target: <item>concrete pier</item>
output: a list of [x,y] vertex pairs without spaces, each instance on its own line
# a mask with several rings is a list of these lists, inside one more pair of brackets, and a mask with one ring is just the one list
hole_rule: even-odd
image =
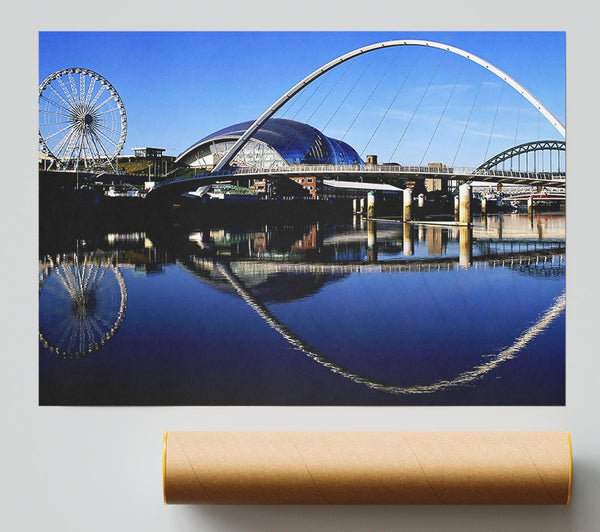
[[359,205],[359,213],[363,215],[365,214],[365,202],[364,198],[360,198]]
[[412,256],[414,253],[414,245],[413,228],[412,224],[403,224],[403,256]]
[[353,212],[354,216],[355,215],[357,214],[358,206],[358,201],[356,198],[352,200]]
[[417,212],[417,219],[423,219],[424,215],[424,205],[425,197],[422,193],[418,195],[417,200],[418,209]]
[[473,240],[472,235],[472,226],[463,226],[459,228],[459,267],[469,267],[472,265],[473,261],[472,244]]
[[403,194],[403,218],[404,222],[412,220],[412,189],[406,187]]
[[377,222],[373,220],[368,220],[367,235],[367,261],[372,262],[376,262],[378,253],[377,246]]
[[528,214],[533,214],[533,196],[529,196],[527,200],[527,210]]
[[368,205],[367,210],[367,214],[368,218],[374,218],[376,214],[375,203],[375,193],[371,191],[370,191],[367,196],[367,201]]
[[459,196],[455,196],[454,199],[454,215],[455,221],[458,221],[459,219]]
[[462,184],[459,188],[459,222],[461,223],[472,224],[471,207],[472,189],[471,185],[466,184]]

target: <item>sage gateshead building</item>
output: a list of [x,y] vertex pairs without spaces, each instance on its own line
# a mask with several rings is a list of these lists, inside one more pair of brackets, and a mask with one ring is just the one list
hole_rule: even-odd
[[[261,127],[245,145],[232,161],[232,165],[265,169],[285,168],[295,164],[364,164],[357,152],[345,142],[328,137],[317,129],[307,124],[287,119],[272,118]],[[178,156],[175,162],[183,165],[210,169],[219,161],[253,122],[247,121],[224,128],[201,139]]]

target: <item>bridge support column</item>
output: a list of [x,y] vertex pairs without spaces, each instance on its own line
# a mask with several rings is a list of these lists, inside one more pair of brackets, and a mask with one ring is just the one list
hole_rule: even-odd
[[468,226],[464,226],[459,228],[459,267],[470,267],[472,264],[472,227]]
[[497,186],[497,191],[500,195],[502,192],[502,183],[498,183]]
[[472,220],[471,213],[471,207],[472,189],[471,185],[466,184],[462,184],[459,188],[459,222],[462,223],[471,224]]
[[368,218],[374,218],[376,213],[375,204],[375,193],[372,191],[370,191],[367,196],[367,203],[368,205],[367,210],[368,208],[367,214]]
[[365,214],[365,210],[364,205],[365,201],[364,198],[360,198],[359,205],[359,214],[363,215]]
[[358,201],[355,197],[355,199],[353,199],[353,214],[356,215],[357,213],[358,205]]
[[376,262],[378,253],[377,246],[377,228],[376,226],[377,222],[373,220],[368,220],[367,237],[367,261],[372,262]]
[[481,200],[481,213],[482,215],[486,215],[487,209],[487,199],[484,197],[482,197]]
[[403,252],[404,256],[412,256],[414,253],[414,245],[413,228],[412,224],[403,224]]
[[529,196],[527,200],[527,211],[529,215],[532,215],[533,213],[533,196]]
[[454,196],[454,217],[455,221],[458,221],[459,219],[459,196]]
[[423,215],[424,203],[425,198],[424,194],[419,194],[418,197],[418,219],[423,219]]
[[403,193],[403,220],[406,222],[412,220],[412,189],[406,188]]

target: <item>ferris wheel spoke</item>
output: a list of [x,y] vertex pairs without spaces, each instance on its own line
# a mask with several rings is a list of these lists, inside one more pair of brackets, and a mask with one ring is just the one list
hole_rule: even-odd
[[72,137],[72,142],[70,141],[66,151],[65,152],[65,156],[67,155],[67,151],[70,149],[67,159],[67,163],[68,165],[73,158],[74,158],[74,154],[77,147],[77,140],[79,137],[81,133],[81,127],[77,126],[75,128],[75,134],[73,138]]
[[76,104],[71,93],[68,90],[66,86],[60,77],[56,79],[65,94],[71,106],[75,106]]
[[60,101],[64,103],[68,108],[65,108],[61,106],[52,100],[45,98],[42,94],[41,97],[43,99],[44,99],[50,103],[59,107],[60,107],[68,112],[72,111],[72,104],[63,98],[61,94],[51,85],[48,85],[48,89],[60,99]]
[[96,151],[97,155],[95,155],[94,147],[90,141],[94,142],[92,137],[91,139],[91,135],[88,131],[86,134],[86,142],[88,146],[90,153],[92,161],[92,164],[96,164],[96,161],[100,162],[101,160],[100,155],[97,151],[97,148]]
[[[55,107],[66,112],[70,114],[61,114],[61,116],[65,116],[66,117],[71,118],[71,109],[69,109],[59,104],[43,95],[41,95],[40,98],[48,103],[54,107]],[[51,113],[49,112],[52,112],[46,109],[40,109],[41,112]]]
[[84,136],[83,133],[80,137],[79,142],[79,147],[77,157],[76,164],[75,168],[78,169],[81,157],[82,148]]
[[118,135],[120,135],[120,131],[117,131],[106,126],[100,124],[96,124],[96,127]]
[[88,168],[88,162],[89,157],[88,152],[86,148],[86,133],[84,132],[82,139],[82,147],[84,158],[83,156],[84,166],[86,168]]
[[[57,120],[53,122],[49,122],[39,125],[48,127],[61,124],[69,124],[73,123],[69,120],[68,121],[62,120]],[[64,117],[65,115],[50,112],[41,110],[40,112],[53,115],[58,116]]]
[[90,105],[93,109],[101,94],[105,91],[106,88],[103,84],[100,89],[94,98]]
[[[102,156],[101,150],[106,154],[106,151],[103,146],[100,140],[97,136],[92,130],[89,131],[89,136],[95,148],[96,152],[98,156],[100,160]],[[101,149],[98,146],[99,144],[101,148]]]
[[111,94],[104,100],[103,100],[101,104],[98,105],[94,108],[96,112],[97,111],[109,102],[114,101],[114,98],[112,94]]
[[80,79],[80,83],[79,100],[82,104],[84,102],[85,94],[85,75],[79,74]]
[[96,78],[92,76],[91,79],[86,96],[85,101],[85,105],[88,106],[90,102],[91,96],[92,95],[96,80]]
[[78,93],[75,82],[73,76],[71,72],[69,72],[68,75],[69,80],[72,94],[73,95],[73,99],[77,102],[79,100]]
[[98,113],[94,113],[96,117],[99,116],[107,114],[111,112],[119,111],[119,107],[117,107],[104,111]]
[[[115,147],[118,146],[114,141],[107,136],[101,131],[97,128],[95,128],[91,130],[98,140],[100,141],[99,136],[100,135],[106,140],[115,146]],[[104,149],[103,143],[101,143],[101,145]]]
[[72,128],[73,126],[71,123],[67,126],[66,126],[58,131],[57,131],[51,135],[50,134],[47,138],[46,136],[46,140],[49,140],[54,137],[67,130]]
[[56,158],[60,160],[62,150],[65,149],[74,133],[74,130],[71,126],[69,133],[64,136],[56,145],[52,151]]

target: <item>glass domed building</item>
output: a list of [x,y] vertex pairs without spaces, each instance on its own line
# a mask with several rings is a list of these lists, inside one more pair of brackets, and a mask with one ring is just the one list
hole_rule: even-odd
[[[356,151],[345,142],[328,137],[317,129],[307,124],[287,119],[272,118],[263,125],[245,145],[232,161],[232,165],[267,169],[284,168],[296,164],[338,164],[351,165],[364,163]],[[246,121],[217,131],[201,139],[178,156],[175,162],[184,165],[195,167],[212,167],[219,161],[254,121]]]

